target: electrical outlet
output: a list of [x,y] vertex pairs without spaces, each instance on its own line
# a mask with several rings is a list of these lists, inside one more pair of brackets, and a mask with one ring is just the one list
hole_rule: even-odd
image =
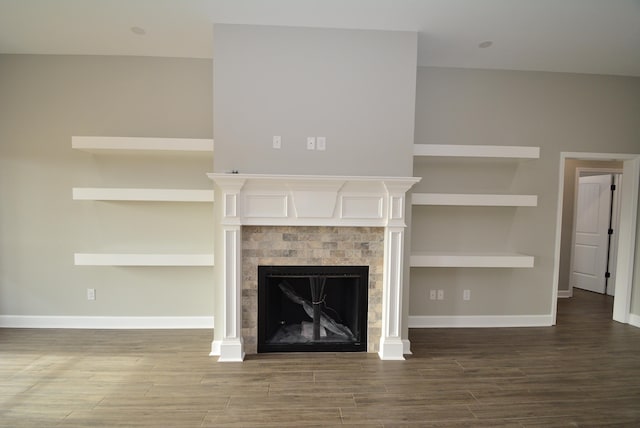
[[471,290],[467,289],[463,290],[463,300],[465,301],[469,301],[471,298]]
[[434,289],[430,290],[429,291],[429,299],[432,300],[436,300],[437,297],[436,290]]
[[315,137],[307,137],[307,150],[315,150],[316,142],[316,141]]
[[316,149],[319,151],[325,151],[326,149],[326,137],[317,137],[316,140]]
[[281,136],[273,136],[273,148],[276,149],[280,149],[281,147]]
[[441,290],[437,290],[437,300],[444,300],[444,290],[440,289]]
[[87,300],[91,301],[96,300],[96,290],[93,288],[87,288]]

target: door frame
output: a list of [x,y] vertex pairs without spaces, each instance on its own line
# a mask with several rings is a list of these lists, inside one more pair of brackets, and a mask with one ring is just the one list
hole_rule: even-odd
[[631,293],[633,286],[633,274],[636,239],[636,230],[638,211],[638,194],[640,186],[640,154],[585,153],[579,152],[561,152],[560,156],[558,194],[553,275],[553,284],[551,308],[552,325],[556,325],[557,317],[557,306],[560,260],[565,163],[566,159],[588,160],[623,161],[623,175],[624,185],[620,195],[621,201],[620,211],[619,236],[617,251],[616,273],[617,277],[614,301],[613,320],[628,324],[630,320]]
[[[579,180],[582,174],[586,173],[590,175],[612,175],[623,174],[623,170],[618,168],[581,167],[577,167],[575,172],[574,183],[573,217],[572,230],[571,252],[570,259],[569,277],[571,280],[571,275],[574,270],[575,245],[577,221],[578,212],[577,207],[579,188]],[[620,210],[615,207],[619,203],[620,197],[620,192],[623,186],[619,185],[615,190],[619,193],[614,193],[613,199],[614,208],[612,215],[612,227],[615,231],[616,237],[619,237],[619,220]],[[615,264],[610,268],[613,273],[614,284],[617,278],[615,274],[617,255],[617,241],[611,241],[611,254],[610,261]],[[568,297],[573,297],[573,283],[569,280]]]

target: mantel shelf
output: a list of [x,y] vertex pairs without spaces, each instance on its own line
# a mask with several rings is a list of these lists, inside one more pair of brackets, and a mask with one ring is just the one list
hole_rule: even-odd
[[214,258],[213,254],[133,254],[111,253],[74,253],[74,264],[78,266],[186,266],[214,266]]
[[412,205],[434,205],[457,206],[502,206],[525,207],[533,207],[537,206],[537,195],[498,194],[463,194],[441,193],[412,193]]
[[538,159],[540,156],[540,148],[529,146],[509,146],[487,145],[452,145],[430,144],[414,144],[414,156],[463,157],[498,158]]
[[515,253],[464,253],[442,252],[417,252],[410,255],[410,267],[457,267],[480,268],[530,268],[534,267],[534,257],[527,255]]
[[213,153],[214,143],[212,139],[176,138],[125,137],[82,136],[72,136],[72,148],[92,152],[128,153],[147,152],[178,154],[200,154],[209,155]]
[[213,190],[188,189],[160,189],[138,188],[86,188],[73,188],[73,200],[113,201],[145,201],[168,202],[213,202],[214,198],[214,194]]

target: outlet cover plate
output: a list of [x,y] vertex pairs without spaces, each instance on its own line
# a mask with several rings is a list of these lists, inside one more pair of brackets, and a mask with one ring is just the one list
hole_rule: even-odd
[[315,137],[307,137],[307,142],[306,147],[307,145],[307,150],[315,150],[316,142],[316,141]]

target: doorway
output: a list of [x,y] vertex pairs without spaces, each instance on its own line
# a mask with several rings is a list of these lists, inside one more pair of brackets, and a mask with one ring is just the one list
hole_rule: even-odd
[[570,297],[565,290],[559,290],[559,285],[561,278],[561,273],[568,275],[569,262],[565,260],[566,265],[561,268],[562,239],[571,241],[571,229],[567,232],[563,218],[563,213],[568,206],[573,207],[573,199],[566,201],[565,186],[565,165],[568,160],[603,161],[618,161],[623,163],[622,174],[625,184],[619,194],[620,201],[619,216],[619,230],[617,246],[617,258],[615,262],[616,286],[613,308],[613,320],[624,323],[630,323],[631,294],[632,290],[634,261],[636,242],[636,229],[638,209],[638,194],[640,186],[640,154],[632,154],[588,153],[573,152],[561,152],[560,157],[560,174],[556,226],[556,239],[554,255],[554,278],[551,307],[552,324],[556,325],[558,297]]
[[[622,184],[622,162],[604,162],[598,166],[618,167],[614,169],[583,167],[579,166],[575,168],[574,217],[572,232],[571,261],[568,288],[568,294],[573,298],[573,289],[577,288],[591,292],[613,296],[615,292],[615,273],[617,250],[620,201],[619,196]],[[573,171],[572,164],[567,163],[567,175]]]

